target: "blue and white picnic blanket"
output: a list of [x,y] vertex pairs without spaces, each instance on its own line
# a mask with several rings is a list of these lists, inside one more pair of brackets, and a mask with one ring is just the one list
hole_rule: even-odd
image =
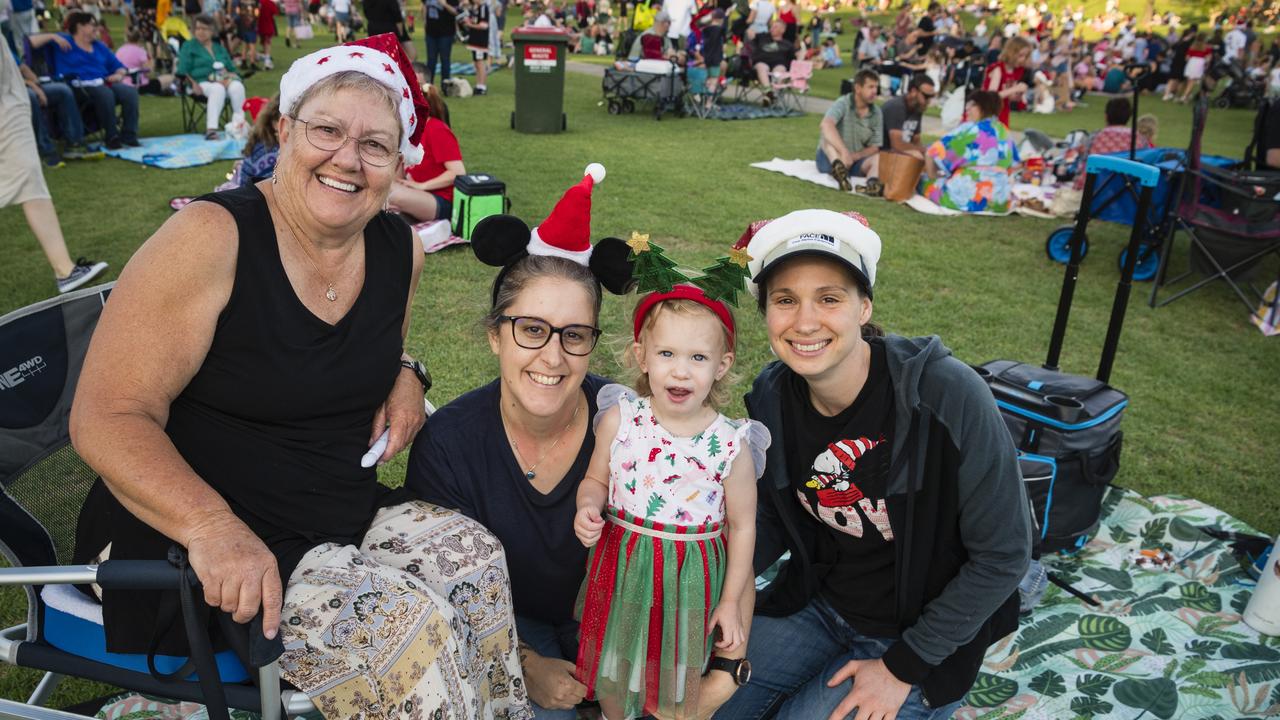
[[222,135],[221,139],[213,141],[207,140],[199,133],[169,136],[141,138],[141,148],[126,147],[119,150],[105,150],[107,156],[164,169],[177,169],[204,165],[220,160],[234,160],[241,157],[244,141]]
[[803,111],[778,105],[767,107],[750,103],[723,103],[718,105],[712,117],[722,120],[746,120],[785,117],[799,117],[804,115]]
[[[472,76],[476,74],[476,70],[474,64],[470,62],[455,61],[451,63],[451,68],[450,70],[451,76]],[[503,70],[506,65],[498,65],[489,70],[490,74]]]

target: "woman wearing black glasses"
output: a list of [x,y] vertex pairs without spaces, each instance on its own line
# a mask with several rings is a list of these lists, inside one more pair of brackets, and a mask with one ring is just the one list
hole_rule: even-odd
[[412,446],[406,486],[429,502],[457,510],[483,524],[501,540],[508,558],[522,665],[537,718],[576,718],[574,706],[583,699],[586,688],[573,677],[577,645],[577,624],[573,619],[574,602],[585,572],[586,550],[572,532],[576,492],[594,448],[593,422],[597,393],[609,380],[588,373],[589,355],[597,344],[602,285],[615,292],[626,290],[630,277],[626,245],[608,238],[591,246],[588,241],[590,190],[604,170],[595,165],[590,175],[568,191],[547,220],[533,230],[511,215],[486,219],[477,227],[471,243],[481,261],[502,267],[494,283],[485,323],[490,347],[498,359],[499,378],[460,397],[433,415]]

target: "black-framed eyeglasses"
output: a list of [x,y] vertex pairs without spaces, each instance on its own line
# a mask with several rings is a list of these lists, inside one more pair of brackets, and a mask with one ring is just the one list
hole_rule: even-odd
[[305,134],[309,142],[318,149],[328,152],[336,152],[346,145],[349,140],[355,140],[360,157],[371,165],[384,167],[392,163],[398,155],[398,150],[388,147],[385,141],[373,138],[352,138],[342,128],[320,121],[308,121],[293,116],[294,121],[302,123],[305,128]]
[[559,335],[561,347],[566,353],[576,356],[586,356],[592,352],[602,331],[598,328],[589,325],[573,324],[562,327],[555,326],[540,318],[529,316],[518,316],[500,315],[497,320],[511,323],[513,338],[517,345],[526,349],[540,349],[548,343],[552,335]]

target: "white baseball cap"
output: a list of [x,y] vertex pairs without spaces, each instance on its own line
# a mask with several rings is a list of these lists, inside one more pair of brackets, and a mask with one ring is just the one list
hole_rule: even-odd
[[856,213],[843,213],[822,209],[808,209],[795,211],[769,222],[757,231],[746,246],[751,259],[748,266],[751,277],[750,290],[758,295],[758,284],[765,274],[776,268],[781,261],[794,256],[807,255],[827,256],[839,261],[850,269],[869,297],[874,283],[882,245],[880,237],[871,229],[863,217]]

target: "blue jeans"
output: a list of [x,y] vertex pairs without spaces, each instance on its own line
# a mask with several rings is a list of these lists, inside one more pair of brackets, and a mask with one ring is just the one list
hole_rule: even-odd
[[[857,632],[824,600],[817,598],[802,610],[790,616],[779,618],[758,616],[753,619],[747,655],[752,665],[752,677],[748,685],[739,689],[715,716],[716,720],[753,720],[764,718],[783,720],[810,720],[827,718],[850,691],[852,685],[847,682],[833,688],[826,687],[827,680],[849,661],[880,658],[894,641],[890,638],[868,637]],[[938,708],[927,707],[919,686],[913,686],[897,715],[898,720],[946,720],[961,705],[960,701]]]
[[[137,142],[139,111],[139,97],[136,88],[122,83],[82,88],[90,98],[99,124],[105,130],[107,142],[119,139],[129,142]],[[117,128],[115,106],[120,105],[123,110],[123,128]]]
[[[578,643],[578,623],[571,620],[557,625],[516,615],[516,626],[518,638],[541,656],[561,659],[576,663]],[[577,714],[575,709],[559,710],[542,708],[531,701],[536,720],[576,720]],[[428,37],[428,44],[434,38]]]
[[[44,111],[33,89],[27,87],[28,95],[32,110],[32,122],[38,153],[42,158],[57,157],[57,148],[50,135]],[[7,48],[0,48],[0,50],[7,50]]]
[[[815,161],[818,171],[825,174],[829,174],[832,169],[832,163],[821,149],[817,149],[815,156]],[[864,157],[854,162],[852,167],[847,168],[849,177],[861,177],[865,175],[863,164],[867,158]]]
[[438,36],[426,35],[427,58],[426,65],[428,82],[435,83],[437,58],[441,65],[441,83],[450,79],[451,75],[451,50],[454,39],[452,35]]
[[84,139],[84,127],[73,92],[70,87],[63,83],[51,82],[42,84],[41,88],[47,98],[47,108],[40,106],[34,92],[28,88],[28,92],[33,106],[33,119],[39,151],[44,157],[54,154],[56,150],[47,122],[46,110],[50,112],[54,118],[61,136],[68,145],[80,145]]

